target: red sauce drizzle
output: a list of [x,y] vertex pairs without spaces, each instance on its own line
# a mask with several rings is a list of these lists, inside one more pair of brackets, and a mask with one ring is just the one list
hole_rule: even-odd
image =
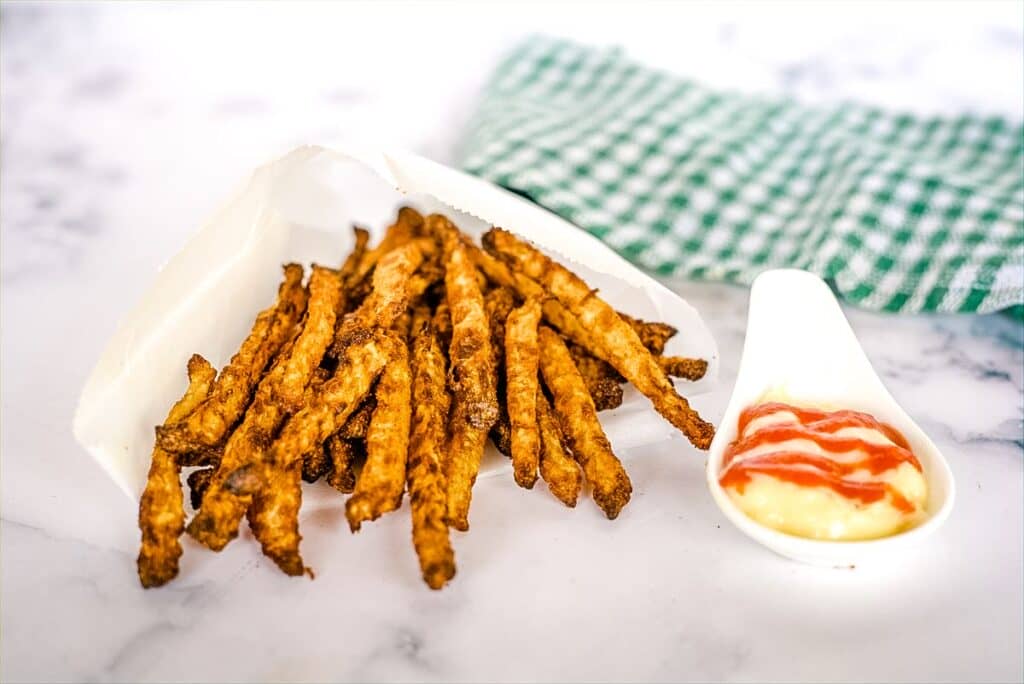
[[[779,402],[769,402],[746,408],[738,419],[738,437],[728,447],[723,458],[724,471],[720,479],[722,487],[733,487],[741,493],[753,474],[759,473],[802,486],[825,486],[844,497],[868,504],[881,500],[888,494],[893,506],[904,513],[913,513],[916,506],[887,483],[855,481],[846,477],[863,468],[876,475],[908,462],[920,472],[921,464],[909,449],[909,444],[899,431],[867,414],[853,411],[829,411],[796,407]],[[818,455],[785,449],[769,452],[734,462],[737,456],[759,446],[782,443],[793,439],[805,439],[813,442],[826,452],[835,453],[862,451],[865,456],[855,461],[842,462]],[[875,444],[859,438],[838,436],[833,433],[848,427],[861,427],[876,430],[885,435],[893,444]],[[743,433],[752,421],[779,412],[786,412],[795,416],[798,426],[791,423],[766,426],[743,438]]]

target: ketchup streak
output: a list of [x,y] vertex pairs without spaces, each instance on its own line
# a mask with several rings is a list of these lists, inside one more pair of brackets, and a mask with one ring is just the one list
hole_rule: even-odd
[[[907,462],[920,472],[921,464],[909,449],[909,444],[899,431],[867,414],[851,411],[828,411],[795,407],[779,402],[769,402],[744,409],[738,420],[738,435],[742,435],[752,421],[780,412],[792,413],[799,424],[768,425],[745,437],[739,437],[729,445],[723,457],[724,472],[720,479],[722,487],[733,486],[741,493],[753,474],[759,473],[806,487],[821,486],[828,487],[843,497],[858,500],[866,504],[880,500],[888,494],[894,507],[905,513],[913,513],[915,505],[886,483],[849,480],[844,477],[863,468],[876,475]],[[856,461],[840,462],[822,456],[787,449],[762,454],[734,462],[738,455],[760,446],[777,444],[796,439],[810,440],[824,451],[832,453],[863,452],[865,457]],[[837,436],[833,433],[850,426],[876,430],[885,435],[893,444],[875,444],[856,437]]]

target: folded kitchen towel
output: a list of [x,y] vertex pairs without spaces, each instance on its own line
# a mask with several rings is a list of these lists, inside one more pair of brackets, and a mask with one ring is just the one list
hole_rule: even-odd
[[765,269],[790,266],[811,270],[829,280],[844,298],[866,308],[895,312],[939,311],[988,312],[1012,307],[1019,316],[1024,304],[1024,126],[998,118],[909,116],[853,104],[822,108],[770,97],[718,92],[629,60],[617,49],[599,49],[547,38],[531,38],[512,53],[493,75],[462,146],[461,163],[467,170],[525,196],[601,238],[632,261],[661,275],[747,283]]

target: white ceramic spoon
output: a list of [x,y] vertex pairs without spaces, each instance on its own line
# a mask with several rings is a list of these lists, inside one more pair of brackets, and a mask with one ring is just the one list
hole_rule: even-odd
[[[955,488],[951,471],[939,450],[889,394],[865,355],[829,287],[818,276],[802,270],[783,269],[765,272],[755,279],[751,291],[747,331],[738,376],[728,408],[710,448],[706,475],[713,498],[729,520],[747,535],[781,555],[810,564],[847,567],[879,557],[908,544],[915,543],[936,530],[947,519],[953,506]],[[795,404],[862,411],[896,427],[905,436],[922,466],[929,489],[926,517],[918,526],[893,536],[869,541],[821,541],[789,535],[762,525],[748,517],[733,503],[719,483],[722,458],[727,445],[735,439],[739,412],[757,402],[769,390],[780,390]]]

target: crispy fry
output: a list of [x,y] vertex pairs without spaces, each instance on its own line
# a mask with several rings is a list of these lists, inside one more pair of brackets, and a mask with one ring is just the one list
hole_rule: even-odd
[[252,498],[246,495],[241,496],[231,487],[226,487],[236,470],[259,459],[269,446],[285,415],[280,406],[272,400],[272,387],[279,377],[287,350],[275,362],[274,366],[261,381],[252,404],[246,412],[242,422],[233,432],[225,446],[223,456],[203,496],[203,504],[196,515],[188,524],[187,531],[194,539],[212,549],[218,551],[237,536],[239,524]]
[[249,516],[250,525],[263,547],[264,553],[273,559],[283,571],[291,575],[301,574],[305,570],[298,548],[301,537],[298,532],[297,512],[301,502],[301,456],[320,446],[348,417],[365,395],[387,360],[387,347],[380,334],[366,331],[362,341],[353,340],[346,348],[335,376],[324,384],[307,405],[287,422],[270,450],[262,453],[261,461],[245,463],[228,475],[226,485],[243,499],[252,498],[252,511]]
[[433,327],[438,337],[443,349],[447,349],[451,346],[452,330],[451,312],[446,297],[438,305],[435,310],[432,322]]
[[499,413],[498,418],[489,433],[490,439],[500,453],[508,458],[512,458],[512,432],[510,420],[507,411],[507,407],[499,402]]
[[[408,295],[410,300],[415,300],[436,284],[442,281],[444,277],[444,268],[435,247],[435,252],[424,261],[410,280],[408,288]],[[429,254],[424,249],[424,245],[433,245],[433,241],[420,239],[415,242],[423,254]]]
[[263,553],[274,561],[282,571],[291,576],[301,576],[306,569],[298,550],[301,539],[298,523],[298,514],[301,506],[302,492],[301,484],[302,464],[301,459],[271,473],[269,485],[257,491],[247,512],[247,518],[255,537],[260,541]]
[[164,426],[158,429],[158,444],[165,450],[177,453],[200,449],[218,444],[242,415],[265,367],[291,335],[294,327],[306,307],[306,293],[302,285],[303,268],[296,264],[290,264],[284,267],[285,278],[279,289],[278,302],[272,307],[260,313],[252,330],[238,351],[216,379],[208,397],[185,421],[172,426]]
[[311,483],[315,482],[330,471],[331,463],[331,459],[329,455],[326,451],[326,447],[322,447],[318,449],[314,449],[303,455],[301,471],[302,479],[306,482]]
[[435,332],[427,325],[420,325],[414,341],[412,365],[413,369],[412,397],[414,409],[412,416],[407,477],[410,500],[413,542],[419,561],[423,579],[431,589],[439,589],[454,576],[456,569],[446,521],[446,486],[443,471],[443,454],[446,424],[450,400],[446,388],[445,358]]
[[281,380],[274,388],[274,398],[290,413],[300,408],[303,391],[333,338],[337,311],[341,303],[342,287],[341,279],[336,271],[314,265],[308,286],[309,296],[306,318],[302,332],[296,341],[283,367]]
[[537,332],[541,314],[541,307],[538,300],[530,299],[521,307],[513,310],[507,318],[505,341],[506,363],[506,401],[511,430],[511,448],[515,482],[530,490],[536,481],[539,462],[540,438],[538,430],[536,401],[538,386],[539,348],[537,338]]
[[589,348],[591,344],[589,334],[572,314],[554,298],[549,296],[540,284],[518,271],[513,270],[505,263],[470,243],[466,247],[478,268],[495,284],[514,288],[522,299],[534,298],[541,301],[544,319],[575,343]]
[[[178,540],[184,528],[184,511],[180,478],[180,467],[172,454],[155,445],[146,487],[141,497],[139,509],[139,523],[142,541],[137,563],[140,581],[145,588],[162,585],[177,575],[182,548]],[[206,397],[216,376],[216,370],[200,355],[193,355],[188,362],[189,385],[183,396],[171,409],[164,424],[172,425],[187,418]]]
[[540,365],[545,384],[553,395],[557,415],[564,435],[593,489],[594,500],[610,520],[614,519],[628,502],[632,491],[631,483],[620,461],[614,454],[597,418],[595,407],[582,378],[572,361],[570,354],[559,336],[552,329],[542,326],[539,331]]
[[642,393],[651,400],[655,408],[690,440],[698,448],[707,450],[714,435],[714,427],[702,419],[686,400],[677,393],[673,385],[631,327],[625,322],[577,276],[513,235],[501,229],[492,229],[482,238],[486,247],[499,253],[502,258],[512,262],[527,275],[538,280],[576,317],[591,334],[599,356],[604,358]]
[[584,348],[575,344],[570,344],[569,349],[574,362],[583,378],[594,401],[596,410],[599,411],[616,408],[622,403],[623,395],[623,389],[620,383],[622,379],[610,364],[592,355]]
[[443,217],[432,215],[427,218],[427,225],[441,223],[444,237],[446,298],[450,309],[452,325],[452,339],[449,351],[451,361],[450,382],[453,392],[453,408],[449,426],[448,458],[446,475],[448,483],[448,524],[460,530],[467,530],[472,487],[476,479],[488,432],[498,417],[498,411],[489,326],[485,314],[482,295],[476,277],[476,270],[455,228]]
[[353,226],[354,242],[353,249],[346,258],[338,272],[342,280],[343,289],[348,283],[348,279],[353,277],[366,253],[369,237],[369,233],[367,230],[357,226]]
[[223,445],[203,448],[198,450],[174,454],[176,462],[180,468],[186,467],[218,465],[220,461],[223,453]]
[[346,315],[338,327],[331,349],[332,356],[341,358],[345,348],[354,337],[359,337],[364,330],[376,326],[382,329],[389,329],[398,317],[403,314],[408,305],[409,295],[408,289],[410,278],[422,262],[423,255],[415,243],[408,243],[383,256],[374,271],[373,278],[373,289],[356,311]]
[[327,479],[328,484],[341,493],[350,493],[354,491],[356,480],[354,465],[357,456],[354,442],[343,438],[337,433],[327,440],[325,447],[330,458],[331,466]]
[[634,318],[623,313],[617,312],[620,318],[630,325],[636,333],[644,346],[650,351],[652,355],[659,356],[664,353],[665,346],[670,338],[677,334],[678,330],[669,324],[660,322],[648,322]]
[[[257,390],[261,406],[268,414],[273,411],[276,425],[299,407],[305,387],[320,376],[318,364],[333,336],[336,312],[340,304],[341,284],[336,272],[330,269],[314,266],[309,285],[309,300],[307,314],[300,333],[268,375],[268,382]],[[297,512],[301,501],[301,485],[297,481],[302,475],[302,463],[294,469],[282,468],[275,480],[277,486],[253,492],[253,496],[243,495],[237,503],[228,508],[224,523],[232,522],[247,500],[251,498],[247,511],[250,526],[266,553],[288,574],[302,573],[303,567],[296,554],[289,556],[286,550],[299,545]],[[228,493],[237,494],[241,488],[240,468],[256,468],[267,441],[278,427],[275,425],[262,436],[264,440],[223,482]],[[219,500],[224,500],[224,489],[218,492]],[[323,447],[319,444],[307,454]],[[276,404],[274,410],[266,405]],[[294,520],[287,517],[294,514]]]
[[376,520],[380,515],[398,508],[401,502],[405,481],[409,442],[411,375],[406,343],[394,337],[389,337],[386,342],[388,359],[376,389],[377,402],[367,433],[367,461],[356,484],[354,493],[346,503],[346,514],[352,532],[359,531],[362,522]]
[[202,501],[216,468],[214,467],[195,469],[187,478],[187,482],[190,492],[190,503],[194,511],[198,510],[201,506]]
[[325,383],[309,404],[293,416],[284,427],[267,455],[266,461],[278,467],[287,467],[340,428],[364,398],[388,359],[387,346],[382,333],[363,329],[350,340],[335,375]]
[[582,487],[583,478],[579,465],[567,452],[564,446],[561,429],[549,403],[543,392],[538,390],[537,397],[537,418],[541,440],[540,473],[553,495],[569,507],[575,507],[578,495]]
[[357,290],[362,282],[366,281],[369,273],[373,270],[386,254],[410,242],[423,225],[423,217],[411,207],[402,207],[399,211],[395,223],[389,227],[380,243],[374,248],[365,252],[350,277],[345,284],[346,288],[351,291]]
[[338,433],[341,438],[348,439],[364,439],[374,410],[376,406],[376,400],[374,395],[370,393],[360,405],[358,409],[349,417],[345,424]]
[[496,378],[496,382],[499,412],[496,421],[489,432],[491,440],[499,451],[511,458],[511,426],[506,408],[505,347],[505,323],[509,314],[515,307],[515,292],[511,287],[497,286],[484,295],[485,311],[488,318],[491,337],[492,351],[492,365]]
[[708,364],[706,360],[684,357],[671,356],[667,357],[657,357],[658,363],[666,374],[672,377],[676,377],[694,381],[701,379],[706,373]]

